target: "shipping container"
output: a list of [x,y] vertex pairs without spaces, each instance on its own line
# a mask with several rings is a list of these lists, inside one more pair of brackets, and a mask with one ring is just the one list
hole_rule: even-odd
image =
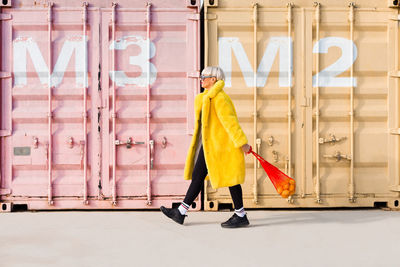
[[[9,210],[12,205],[25,205],[29,209],[156,209],[162,205],[169,206],[182,200],[190,183],[182,179],[186,154],[193,132],[194,118],[193,103],[195,95],[199,93],[200,47],[200,0],[154,0],[150,1],[128,0],[115,1],[95,0],[86,2],[75,0],[34,1],[30,0],[2,0],[0,17],[1,21],[1,177],[0,192],[3,210]],[[201,208],[199,197],[191,207],[196,210]]]
[[[251,144],[259,154],[296,180],[296,194],[288,199],[280,198],[262,168],[252,156],[246,156],[246,181],[243,186],[245,208],[354,207],[387,206],[398,208],[400,196],[399,149],[399,8],[396,1],[371,1],[349,2],[341,0],[323,1],[250,1],[204,0],[204,44],[200,40],[200,0],[104,1],[28,0],[9,0],[0,2],[1,44],[1,109],[0,148],[1,152],[0,189],[1,210],[9,211],[12,205],[25,205],[29,209],[156,209],[161,205],[169,206],[182,200],[189,184],[182,177],[186,153],[194,130],[193,99],[199,91],[200,52],[204,53],[204,66],[220,65],[226,73],[226,91],[233,100],[242,126]],[[213,190],[207,182],[204,191],[204,206],[206,210],[215,210],[232,205],[227,188]],[[201,205],[199,196],[192,208],[198,210]]]
[[[338,0],[305,1],[269,1],[265,0],[249,1],[204,0],[204,65],[220,65],[226,75],[226,85],[225,90],[234,102],[241,125],[255,151],[296,180],[296,194],[286,200],[278,194],[262,168],[253,156],[246,156],[246,180],[243,186],[245,208],[362,207],[385,206],[392,208],[398,207],[400,198],[399,151],[399,19],[399,8],[396,1],[362,1],[354,2]],[[227,188],[215,190],[207,183],[205,187],[205,210],[231,207],[232,203]]]

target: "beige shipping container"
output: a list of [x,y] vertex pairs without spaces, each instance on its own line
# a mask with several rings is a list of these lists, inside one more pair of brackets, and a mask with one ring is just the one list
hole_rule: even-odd
[[[226,91],[235,104],[240,123],[251,144],[260,155],[296,180],[296,193],[287,200],[278,195],[263,169],[251,155],[246,157],[246,180],[243,186],[244,206],[248,208],[361,207],[385,206],[398,209],[400,199],[399,150],[400,127],[399,122],[399,8],[393,5],[393,1],[364,1],[354,2],[335,0],[317,2],[302,0],[292,2],[259,0],[255,1],[204,0],[205,65],[219,65],[226,73]],[[205,188],[205,210],[216,210],[232,203],[227,187],[215,191],[207,182]]]

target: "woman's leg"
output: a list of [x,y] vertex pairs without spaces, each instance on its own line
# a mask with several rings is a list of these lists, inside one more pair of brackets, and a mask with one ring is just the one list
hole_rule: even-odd
[[244,227],[249,225],[249,222],[247,218],[246,213],[243,206],[243,202],[242,189],[240,184],[228,188],[230,192],[235,208],[235,212],[233,216],[228,220],[220,225],[223,227],[226,228],[231,228]]
[[204,184],[204,180],[208,173],[204,157],[203,148],[201,146],[199,153],[193,172],[192,177],[192,181],[189,187],[186,195],[184,200],[178,208],[167,208],[163,206],[160,207],[160,210],[168,217],[180,224],[184,223],[185,215],[190,206],[193,202],[200,192]]
[[240,184],[230,187],[229,188],[230,193],[233,201],[234,203],[235,210],[238,210],[243,208],[243,202],[242,189]]
[[246,213],[243,206],[243,202],[242,189],[240,184],[228,188],[230,192],[235,208],[235,212],[233,216],[228,220],[220,225],[223,227],[226,228],[231,228],[244,227],[249,225],[249,222],[247,218]]
[[208,172],[204,156],[203,147],[201,146],[197,160],[195,164],[195,165],[192,176],[192,180],[187,192],[185,198],[183,202],[179,208],[182,214],[186,213],[184,212],[186,211],[181,208],[188,210],[188,209],[195,199],[199,194],[204,185],[205,176],[206,177]]

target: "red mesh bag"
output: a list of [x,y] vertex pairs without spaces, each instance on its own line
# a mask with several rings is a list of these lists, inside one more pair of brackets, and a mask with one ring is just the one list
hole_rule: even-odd
[[291,178],[279,170],[279,169],[268,162],[259,155],[253,151],[251,146],[250,149],[247,153],[248,154],[252,153],[258,160],[266,172],[272,183],[277,191],[283,198],[287,198],[295,193],[295,180]]

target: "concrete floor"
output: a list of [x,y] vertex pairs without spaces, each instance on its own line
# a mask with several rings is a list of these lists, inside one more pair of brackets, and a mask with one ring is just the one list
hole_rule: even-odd
[[190,212],[184,226],[178,225],[159,212],[152,211],[104,212],[21,212],[0,214],[0,267],[55,266],[108,266],[112,267],[127,266],[247,266],[309,266],[390,267],[400,266],[400,212],[373,210],[260,210],[247,212],[252,227],[241,229],[222,229],[219,224],[230,217],[231,212]]

